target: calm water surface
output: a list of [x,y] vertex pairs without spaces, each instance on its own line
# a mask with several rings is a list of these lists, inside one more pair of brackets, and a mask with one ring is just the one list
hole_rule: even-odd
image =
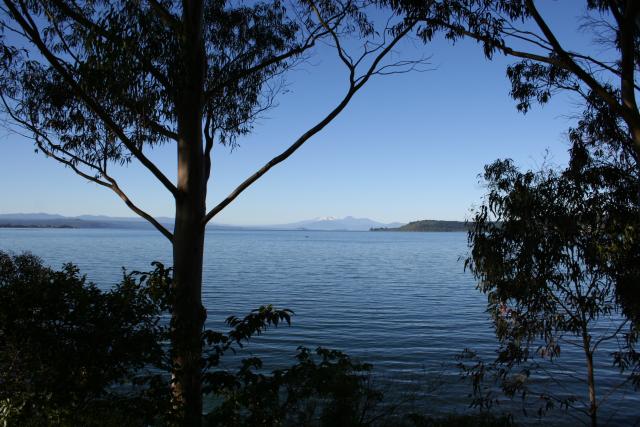
[[[318,345],[342,350],[355,357],[373,364],[382,384],[397,393],[419,391],[419,404],[430,413],[467,411],[470,386],[460,382],[455,357],[463,348],[471,348],[488,357],[492,356],[496,343],[488,317],[484,310],[485,298],[477,291],[471,275],[464,272],[462,260],[467,252],[465,233],[395,233],[283,231],[208,231],[206,239],[203,296],[210,327],[224,329],[223,320],[231,314],[240,316],[265,303],[294,310],[293,326],[270,330],[250,343],[239,358],[252,354],[262,357],[267,368],[278,368],[292,363],[296,348],[301,344],[314,349]],[[0,249],[16,252],[31,251],[55,267],[70,261],[78,265],[88,278],[105,288],[121,279],[122,267],[132,270],[148,269],[150,261],[157,260],[170,265],[171,248],[165,238],[151,230],[9,229],[0,229]],[[611,397],[601,419],[610,418],[611,425],[634,425],[640,418],[639,394],[623,388]],[[598,364],[597,378],[605,385],[616,384],[620,377],[607,358]],[[550,368],[559,371],[579,369],[582,364],[580,354],[568,348],[563,354],[561,363]],[[576,422],[557,412],[539,420],[534,417],[521,418],[522,422],[571,425]],[[583,394],[584,386],[563,378],[566,393]],[[538,374],[540,383],[551,383],[550,376]],[[513,409],[518,403],[504,402],[504,409]]]

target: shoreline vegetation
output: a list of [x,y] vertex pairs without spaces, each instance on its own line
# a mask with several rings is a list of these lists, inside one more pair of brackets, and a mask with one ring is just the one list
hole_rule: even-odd
[[[445,287],[465,277],[475,283],[497,341],[486,363],[470,347],[456,360],[464,378],[471,382],[470,405],[483,415],[507,398],[516,398],[536,402],[538,418],[556,407],[589,426],[638,424],[636,413],[622,413],[618,423],[603,410],[623,384],[640,391],[640,45],[640,0],[582,0],[582,10],[533,0],[168,1],[4,0],[0,12],[0,106],[5,133],[33,143],[34,150],[119,198],[137,219],[84,215],[68,219],[60,215],[0,216],[0,223],[51,228],[155,229],[171,248],[169,266],[153,261],[153,271],[125,273],[115,286],[103,291],[70,263],[56,272],[30,254],[12,256],[0,251],[0,425],[152,425],[212,427],[443,425],[413,413],[374,412],[384,395],[366,379],[371,365],[354,361],[338,350],[299,348],[293,366],[268,373],[254,353],[231,371],[220,360],[267,330],[290,322],[291,310],[262,305],[242,317],[228,316],[223,332],[208,329],[206,303],[222,301],[222,288],[205,289],[204,273],[212,270],[223,287],[228,286],[219,271],[234,244],[218,243],[211,264],[204,258],[208,226],[229,229],[212,222],[254,184],[320,134],[350,141],[352,133],[376,132],[336,164],[330,151],[299,164],[290,173],[312,173],[316,164],[328,163],[327,186],[303,188],[321,206],[340,204],[331,187],[388,201],[403,186],[412,206],[418,198],[433,198],[433,187],[468,179],[455,168],[466,162],[467,173],[497,155],[477,179],[483,194],[468,222],[427,220],[384,224],[362,218],[320,218],[274,227],[320,231],[467,232],[468,252],[459,256],[456,271],[412,245],[397,272],[381,251],[370,265],[349,265],[350,250],[337,245],[330,264],[328,252],[318,252],[319,270],[304,270],[315,253],[300,247],[301,260],[288,271],[286,263],[294,252],[276,252],[273,259],[252,267],[247,256],[226,259],[239,283],[251,281],[249,292],[232,291],[233,307],[244,307],[266,296],[291,272],[306,273],[297,289],[317,282],[334,302],[328,312],[332,321],[313,326],[331,331],[351,318],[343,299],[349,292],[368,310],[390,306],[396,347],[406,351],[413,346],[412,328],[427,309],[401,323],[400,316],[408,308],[394,294],[439,282]],[[494,130],[506,120],[501,105],[486,102],[486,91],[497,92],[491,76],[462,91],[454,74],[429,80],[405,79],[397,94],[413,93],[394,102],[374,94],[356,101],[363,89],[384,76],[437,71],[430,57],[463,42],[475,42],[485,59],[505,70],[516,111],[525,114],[560,97],[559,114],[569,117],[562,147],[569,153],[557,166],[550,151],[534,170],[519,167],[529,145],[517,143],[523,130],[514,128],[512,144],[497,143]],[[283,136],[276,124],[277,144],[264,152],[266,162],[249,170],[232,162],[228,166],[244,176],[232,187],[218,185],[217,150],[233,151],[246,137],[271,140],[271,129],[259,134],[259,125],[284,94],[309,123]],[[450,101],[431,96],[434,83],[454,88],[446,93],[459,104],[479,103],[498,124],[482,123],[468,137],[440,138],[439,133],[467,119],[459,107],[448,113]],[[8,172],[7,186],[24,193],[29,183],[42,181],[91,205],[73,186],[27,164]],[[448,312],[469,313],[448,302],[449,288],[433,298],[449,325],[432,335],[469,337],[470,318],[455,324]],[[415,143],[433,139],[443,158],[431,177],[400,172],[428,170],[435,159]],[[452,70],[474,78],[476,65],[465,48],[449,64]],[[598,375],[602,352],[611,360],[601,359],[621,375],[607,392]],[[128,165],[146,174],[142,200],[127,193],[137,174],[119,173]],[[581,363],[545,369],[570,346],[580,353]],[[398,273],[425,264],[438,269],[406,284]],[[327,292],[324,277],[341,282],[357,279],[357,288]],[[360,103],[361,130],[343,116]],[[290,191],[291,205],[303,203],[292,188],[271,183],[280,195]],[[264,200],[278,210],[289,206],[266,191]],[[303,302],[296,288],[286,288],[284,301]],[[151,216],[150,206],[163,206],[173,218]],[[291,115],[286,111],[277,114],[280,127],[290,128]],[[371,315],[362,324],[373,331],[381,328],[379,319]],[[307,72],[316,67],[311,80],[289,79],[291,73]],[[105,249],[87,238],[88,258]],[[274,269],[278,276],[268,284],[259,268]],[[169,164],[154,150],[173,146]],[[125,247],[142,257],[131,232]],[[475,414],[466,424],[457,419],[444,425],[481,425]],[[409,139],[412,144],[390,148],[389,139]],[[579,380],[583,391],[574,395],[566,383]],[[381,303],[366,294],[387,287]],[[376,282],[366,273],[375,270],[390,277]],[[437,277],[448,270],[457,275],[450,283]],[[473,139],[472,152],[457,142]],[[57,242],[44,248],[60,256]],[[324,132],[340,120],[346,127]],[[429,350],[443,356],[452,347]],[[382,338],[383,351],[395,341]],[[110,264],[119,258],[105,251]]]
[[[471,224],[455,221],[423,220],[421,221],[415,221],[399,227],[372,227],[368,231],[379,232],[467,232]],[[117,229],[122,228],[127,229],[132,227],[122,227],[122,224],[112,224],[97,226],[91,224],[85,227],[68,224],[32,223],[0,223],[0,229],[55,229],[102,228]],[[321,230],[309,228],[303,228],[284,230],[274,228],[267,230],[286,231],[359,231],[357,230]],[[246,230],[254,230],[250,226]],[[263,231],[263,229],[256,229],[256,231]],[[236,227],[241,230],[244,227]]]
[[7,224],[0,224],[0,228],[20,228],[18,229],[27,228],[46,228],[67,229],[72,229],[76,227],[69,225],[64,224],[60,225],[48,224],[13,224],[9,223]]
[[379,232],[463,232],[461,231],[467,232],[472,227],[473,223],[460,221],[428,220],[418,220],[399,227],[389,228],[384,227],[376,228],[371,228],[370,231]]
[[[382,223],[365,218],[344,217],[346,218],[319,218],[286,224],[242,226],[236,225],[208,224],[208,229],[225,230],[248,230],[263,231],[267,230],[284,231],[399,231],[424,232],[467,232],[472,224],[461,221],[431,220],[419,220],[404,224],[399,222],[387,223]],[[151,225],[144,221],[134,218],[83,215],[79,217],[67,217],[51,214],[0,214],[0,228],[92,229],[152,229]],[[160,216],[157,220],[170,230],[173,226],[175,219]]]

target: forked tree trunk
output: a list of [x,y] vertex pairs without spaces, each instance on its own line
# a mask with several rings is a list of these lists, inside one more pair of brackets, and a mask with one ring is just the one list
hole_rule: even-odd
[[183,28],[182,77],[176,98],[179,141],[177,154],[178,166],[176,209],[173,252],[174,284],[175,300],[173,305],[172,320],[173,374],[174,378],[173,397],[181,418],[181,425],[200,427],[202,411],[201,380],[201,358],[202,350],[201,335],[206,314],[201,301],[202,276],[206,201],[206,180],[204,172],[204,156],[202,140],[202,112],[205,63],[202,29],[203,10],[201,0],[183,0]]

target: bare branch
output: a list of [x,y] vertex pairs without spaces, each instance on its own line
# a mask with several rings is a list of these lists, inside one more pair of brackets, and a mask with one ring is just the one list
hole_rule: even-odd
[[40,52],[63,78],[71,88],[103,122],[122,142],[132,154],[176,197],[177,195],[177,189],[171,182],[158,168],[154,163],[149,160],[135,144],[135,143],[128,138],[123,129],[118,126],[101,105],[78,84],[66,68],[48,48],[40,36],[36,26],[26,10],[23,10],[24,15],[18,11],[12,3],[7,0],[3,1],[17,22],[30,37],[31,42],[34,43]]
[[351,79],[349,89],[343,98],[333,110],[327,114],[324,118],[302,135],[290,146],[280,154],[269,161],[265,165],[244,181],[237,187],[224,199],[220,202],[207,213],[204,219],[205,224],[232,202],[243,192],[272,168],[288,158],[304,144],[308,140],[319,132],[330,123],[339,113],[343,111],[353,97],[377,70],[378,66],[382,60],[404,36],[412,30],[416,22],[411,25],[407,25],[405,29],[396,35],[392,41],[378,54],[364,75],[357,80]]
[[523,30],[517,28],[508,23],[505,23],[503,30],[504,33],[512,37],[520,39],[536,45],[540,47],[545,50],[552,50],[547,40],[542,37],[538,34],[531,31]]
[[[55,144],[45,133],[41,131],[34,125],[16,116],[14,112],[12,111],[3,94],[0,94],[0,99],[4,106],[6,111],[12,119],[22,126],[32,131],[34,135],[33,139],[40,150],[48,156],[70,168],[77,174],[82,177],[97,184],[110,189],[118,195],[132,211],[148,221],[168,239],[173,243],[173,235],[161,224],[156,219],[133,203],[123,190],[119,186],[116,180],[109,175],[106,170],[106,163],[101,167],[91,163],[71,153],[58,144]],[[79,168],[77,164],[82,164],[97,172],[97,176],[90,175]],[[57,151],[63,153],[67,158],[57,155]],[[100,177],[106,179],[106,181],[100,179]]]
[[76,164],[72,161],[64,158],[60,156],[56,155],[54,151],[49,149],[41,140],[39,136],[36,136],[34,140],[39,149],[47,156],[52,158],[65,165],[69,167],[77,174],[81,176],[86,179],[105,187],[110,188],[109,184],[105,182],[100,180],[98,177],[89,175],[78,168]]
[[380,75],[385,76],[399,74],[405,74],[411,72],[422,72],[433,71],[435,68],[419,68],[420,65],[427,65],[430,57],[425,57],[418,60],[411,60],[399,61],[395,63],[386,65],[378,68],[374,73],[376,75]]
[[256,172],[245,180],[224,199],[208,212],[204,219],[205,224],[221,211],[240,195],[245,190],[273,167],[285,160],[290,156],[309,139],[320,131],[334,119],[347,105],[357,90],[352,86],[338,105],[318,123],[301,136],[288,148],[280,154],[272,159]]
[[[349,70],[354,70],[354,64],[352,58],[348,54],[342,47],[338,36],[335,31],[337,27],[341,22],[342,18],[337,19],[335,24],[331,26],[325,21],[317,7],[314,2],[311,0],[309,2],[311,6],[322,26],[331,36],[334,41],[335,45],[338,55],[342,62],[346,65]],[[351,78],[353,78],[353,73],[351,73]]]
[[608,335],[604,335],[599,338],[594,344],[591,351],[595,352],[598,346],[603,342],[617,337],[622,329],[628,324],[629,320],[630,319],[626,319],[622,322],[621,322],[614,332]]
[[134,204],[126,194],[122,190],[117,183],[117,181],[105,173],[100,174],[109,182],[102,181],[98,177],[92,176],[80,170],[74,162],[57,155],[53,151],[48,149],[37,137],[36,139],[36,143],[40,149],[48,156],[69,167],[77,174],[88,180],[112,190],[120,197],[131,210],[149,222],[171,242],[173,242],[173,235],[161,224],[157,220]]
[[133,203],[130,199],[122,190],[119,186],[116,180],[115,180],[105,173],[103,173],[103,177],[108,180],[110,184],[109,186],[125,203],[130,209],[140,216],[145,219],[149,222],[167,238],[173,244],[173,234],[168,230],[154,218],[149,214],[141,209]]
[[370,77],[376,73],[379,64],[401,39],[412,30],[415,25],[417,21],[413,21],[410,25],[406,24],[404,29],[397,34],[394,38],[376,57],[372,62],[369,68],[366,73],[355,80],[355,86],[356,90],[361,88],[370,78]]

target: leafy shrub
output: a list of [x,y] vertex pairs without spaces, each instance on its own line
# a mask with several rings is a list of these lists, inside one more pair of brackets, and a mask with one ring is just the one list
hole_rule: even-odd
[[320,347],[315,350],[315,357],[306,347],[298,347],[297,364],[283,370],[277,370],[267,375],[255,372],[263,367],[260,358],[250,358],[242,361],[242,366],[236,373],[224,372],[215,372],[206,378],[210,390],[223,399],[219,405],[207,416],[206,425],[215,426],[233,425],[238,426],[312,425],[331,426],[357,426],[370,425],[374,415],[373,410],[382,398],[382,393],[372,388],[369,384],[371,365],[355,362],[348,356],[341,352]]
[[[77,267],[67,263],[59,272],[45,266],[40,259],[30,254],[13,256],[0,251],[0,422],[9,425],[166,425],[175,420],[171,404],[169,322],[162,317],[167,315],[171,294],[170,270],[155,262],[153,272],[125,273],[121,282],[108,291],[103,291],[80,274]],[[220,361],[225,352],[238,350],[253,336],[284,322],[290,324],[292,312],[267,305],[253,311],[243,318],[232,316],[227,319],[228,332],[203,331],[203,394],[219,403],[205,417],[206,424],[214,426],[330,425],[341,426],[365,425],[371,409],[383,396],[368,385],[370,365],[355,362],[339,351],[317,348],[315,356],[305,347],[298,348],[297,363],[287,369],[265,373],[260,358],[245,359],[236,372],[218,369]]]
[[11,425],[92,424],[106,425],[110,419],[115,425],[121,418],[132,424],[148,422],[166,405],[168,396],[159,396],[160,384],[166,383],[159,372],[166,367],[161,343],[168,332],[159,320],[163,306],[158,288],[163,286],[164,268],[158,264],[155,273],[142,276],[138,273],[125,274],[121,282],[105,293],[80,275],[77,267],[67,263],[60,272],[45,267],[39,258],[29,254],[14,256],[0,252],[0,418]]

